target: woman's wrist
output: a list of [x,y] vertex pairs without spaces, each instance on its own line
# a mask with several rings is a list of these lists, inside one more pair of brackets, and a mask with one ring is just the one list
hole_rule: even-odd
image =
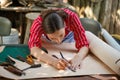
[[85,58],[84,57],[88,54],[88,47],[84,46],[79,50],[79,51],[77,55],[79,56],[81,60]]
[[57,67],[59,60],[53,60],[52,62],[51,60],[51,65],[57,68]]

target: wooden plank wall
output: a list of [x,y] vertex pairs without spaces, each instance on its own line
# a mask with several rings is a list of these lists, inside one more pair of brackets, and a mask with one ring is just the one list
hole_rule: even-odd
[[111,34],[119,34],[120,36],[120,0],[68,0],[75,8],[78,13],[79,13],[80,17],[83,17],[92,18],[100,22],[103,28],[104,28]]

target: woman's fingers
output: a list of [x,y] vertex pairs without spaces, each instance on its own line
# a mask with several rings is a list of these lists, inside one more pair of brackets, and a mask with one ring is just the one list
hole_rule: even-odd
[[80,69],[80,61],[72,60],[68,62],[67,62],[63,59],[59,59],[61,60],[58,60],[57,68],[60,70],[65,70],[67,66],[68,68],[68,66],[71,67],[73,70]]
[[65,70],[65,69],[67,65],[67,64],[64,60],[60,59],[57,66],[59,70],[60,69]]
[[76,63],[72,65],[72,66],[74,70],[79,69],[80,69],[80,63]]
[[73,59],[70,61],[72,69],[77,70],[75,69],[80,69],[81,61],[74,59]]

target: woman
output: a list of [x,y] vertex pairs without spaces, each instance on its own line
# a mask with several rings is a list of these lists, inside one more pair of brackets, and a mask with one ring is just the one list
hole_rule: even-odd
[[43,35],[49,40],[52,42],[59,44],[63,43],[64,42],[71,42],[75,41],[76,44],[75,45],[78,50],[78,54],[75,55],[73,59],[70,60],[70,62],[72,69],[77,70],[75,69],[79,68],[82,61],[84,59],[88,52],[88,47],[89,45],[85,35],[85,31],[81,24],[81,23],[77,14],[74,12],[68,9],[64,8],[59,8],[61,9],[52,9],[44,11],[41,14],[37,19],[35,19],[31,27],[30,34],[29,42],[28,42],[30,50],[31,50],[31,54],[38,59],[44,62],[46,62],[51,65],[58,69],[62,69],[64,70],[68,65],[65,61],[61,59],[57,59],[48,54],[47,54],[40,49],[42,47],[41,42],[41,38]]

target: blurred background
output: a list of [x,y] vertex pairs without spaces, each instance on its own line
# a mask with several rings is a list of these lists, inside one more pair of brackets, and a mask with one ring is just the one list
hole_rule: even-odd
[[62,7],[66,7],[71,9],[77,12],[78,13],[80,18],[88,18],[93,19],[99,22],[102,26],[104,28],[108,31],[111,35],[114,34],[120,35],[120,0],[0,0],[0,16],[2,16],[8,18],[12,23],[12,28],[14,28],[18,30],[19,34],[18,34],[20,39],[20,43],[24,43],[25,34],[27,27],[28,22],[27,24],[28,17],[25,16],[30,12],[39,13],[43,10],[49,8],[57,7],[61,8]]

